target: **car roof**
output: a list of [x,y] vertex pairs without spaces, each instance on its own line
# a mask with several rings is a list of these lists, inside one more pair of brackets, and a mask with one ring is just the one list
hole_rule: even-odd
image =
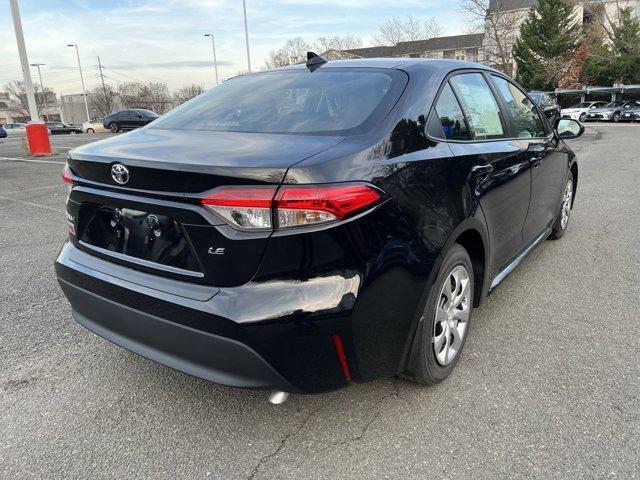
[[[446,59],[427,59],[425,58],[382,57],[378,58],[371,58],[336,60],[331,60],[317,68],[333,67],[372,68],[405,69],[412,67],[422,67],[439,70],[453,70],[469,68],[480,69],[499,73],[498,71],[490,67],[478,63],[458,60]],[[306,64],[297,64],[270,70],[271,71],[293,70],[306,69]]]

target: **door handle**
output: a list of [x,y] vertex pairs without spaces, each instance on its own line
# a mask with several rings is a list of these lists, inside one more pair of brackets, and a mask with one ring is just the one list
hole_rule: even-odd
[[486,176],[492,173],[494,169],[492,164],[480,164],[478,165],[474,165],[471,169],[471,175],[474,176]]
[[540,166],[544,159],[544,156],[532,156],[530,159],[530,164],[534,167],[536,168]]

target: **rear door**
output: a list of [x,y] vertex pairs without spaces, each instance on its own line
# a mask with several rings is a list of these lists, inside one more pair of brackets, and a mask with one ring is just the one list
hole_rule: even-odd
[[479,202],[485,217],[490,237],[490,249],[492,274],[498,272],[523,249],[522,231],[529,203],[530,189],[529,164],[521,143],[511,138],[510,126],[483,73],[479,72],[469,72],[453,75],[443,88],[436,106],[436,110],[450,143],[450,147],[467,179],[473,195]]
[[506,78],[496,75],[491,75],[494,84],[507,113],[512,120],[516,135],[521,143],[531,167],[531,199],[523,231],[523,237],[525,244],[529,244],[545,231],[553,222],[558,212],[561,193],[568,168],[568,155],[559,148],[560,144],[555,138],[549,125],[544,122],[535,106],[517,86]]
[[131,128],[130,115],[130,110],[126,110],[119,112],[116,114],[116,118],[114,121],[118,124],[120,128]]

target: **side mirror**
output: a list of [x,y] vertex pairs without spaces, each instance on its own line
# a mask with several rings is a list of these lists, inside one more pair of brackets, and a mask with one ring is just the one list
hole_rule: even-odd
[[571,119],[565,118],[558,118],[555,123],[554,129],[558,137],[562,139],[571,139],[580,137],[584,133],[585,127],[579,121]]

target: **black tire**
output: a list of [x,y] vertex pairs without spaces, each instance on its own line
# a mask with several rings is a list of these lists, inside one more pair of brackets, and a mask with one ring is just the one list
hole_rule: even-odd
[[[448,377],[455,367],[464,347],[468,334],[473,312],[474,284],[473,267],[467,251],[460,244],[454,244],[446,255],[428,295],[426,302],[422,308],[422,314],[419,320],[408,363],[402,377],[414,382],[425,385],[431,385],[439,382]],[[469,314],[465,333],[462,337],[461,343],[453,359],[447,365],[443,365],[437,360],[434,345],[434,337],[437,333],[435,324],[436,310],[444,298],[441,294],[445,281],[448,281],[452,271],[459,266],[463,266],[468,272],[469,283],[468,302]]]
[[582,112],[584,113],[581,113],[579,117],[579,121],[582,123],[584,123],[586,118],[586,113]]
[[621,117],[621,116],[620,112],[615,112],[613,115],[612,119],[614,123],[618,123],[620,121]]
[[113,122],[109,124],[109,130],[113,133],[117,133],[120,131],[120,127],[119,126],[116,122]]
[[[563,192],[563,196],[560,207],[553,225],[552,228],[552,232],[549,237],[551,239],[559,239],[563,237],[568,227],[570,218],[570,214],[573,204],[575,184],[572,173],[570,172],[567,180],[564,185]],[[567,218],[564,226],[562,221],[563,215],[563,210],[565,210],[567,190],[569,181],[571,184],[571,192],[567,214]]]
[[86,133],[95,133],[95,130],[91,128],[88,128],[86,131]]

